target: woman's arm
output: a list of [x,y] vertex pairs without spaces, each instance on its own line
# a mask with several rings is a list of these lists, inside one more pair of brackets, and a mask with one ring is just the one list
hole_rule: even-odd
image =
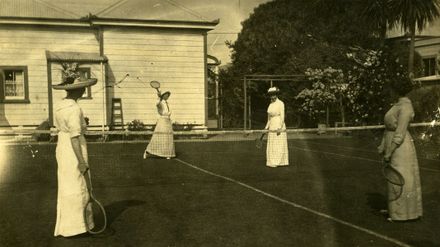
[[281,102],[280,107],[281,109],[280,110],[281,124],[280,129],[284,129],[283,128],[285,124],[285,107],[283,102]]
[[78,161],[78,167],[81,173],[84,174],[88,169],[88,164],[84,159],[80,143],[79,136],[74,136],[76,137],[71,137],[71,142],[73,150]]
[[268,113],[267,116],[267,121],[266,125],[264,129],[267,129],[265,130],[269,129],[270,117]]
[[381,142],[379,146],[377,148],[379,154],[383,154],[384,153],[385,145],[385,133],[383,133],[382,136]]
[[81,130],[81,124],[82,114],[80,108],[78,107],[71,112],[69,117],[67,120],[67,125],[70,135],[71,144],[76,157],[78,161],[78,169],[79,169],[81,173],[85,173],[88,169],[88,165],[83,155],[80,142]]
[[403,142],[405,138],[408,126],[413,116],[413,111],[412,107],[408,106],[405,106],[401,107],[398,113],[397,126],[391,143],[390,147],[386,152],[384,156],[384,160],[389,161],[393,153]]

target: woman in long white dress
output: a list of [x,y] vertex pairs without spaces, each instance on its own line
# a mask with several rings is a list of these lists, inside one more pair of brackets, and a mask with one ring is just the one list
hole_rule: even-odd
[[[86,87],[96,84],[97,80],[93,79],[81,80],[77,79],[71,83],[64,83],[52,86],[55,89],[62,89],[67,91],[67,95],[55,108],[54,122],[58,132],[58,140],[56,150],[56,156],[58,167],[57,173],[58,179],[57,208],[57,215],[54,236],[62,236],[67,237],[76,235],[87,232],[86,223],[84,217],[84,210],[87,204],[89,197],[88,190],[84,174],[88,169],[88,164],[87,145],[84,136],[86,129],[86,123],[81,108],[76,102],[83,94]],[[87,211],[88,222],[89,222],[88,228],[92,229],[94,226],[91,208],[89,207]]]
[[176,156],[175,153],[175,147],[174,142],[172,125],[170,117],[171,116],[171,112],[167,101],[171,93],[168,91],[162,94],[159,94],[159,101],[156,106],[158,111],[159,117],[157,121],[153,135],[144,153],[143,158],[146,159],[150,155],[152,155],[169,159]]
[[268,135],[268,139],[266,153],[266,165],[269,167],[274,167],[285,166],[289,165],[289,159],[287,138],[285,120],[285,112],[284,103],[278,99],[279,89],[275,87],[270,87],[267,94],[271,97],[271,102],[267,110],[268,120],[265,129],[269,131]]
[[412,82],[396,82],[391,84],[393,92],[398,95],[398,100],[384,116],[385,129],[381,145],[378,148],[379,153],[383,155],[384,162],[387,162],[403,176],[405,182],[402,188],[402,192],[399,197],[397,186],[389,182],[387,183],[388,191],[388,208],[387,212],[389,217],[388,221],[403,221],[419,219],[423,214],[421,185],[418,161],[416,151],[412,137],[408,130],[409,124],[414,117],[414,110],[410,99],[405,95],[412,90]]

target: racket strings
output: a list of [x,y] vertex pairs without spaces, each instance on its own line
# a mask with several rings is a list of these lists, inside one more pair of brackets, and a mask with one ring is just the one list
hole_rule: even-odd
[[107,218],[105,209],[101,203],[96,199],[93,193],[93,188],[91,180],[90,168],[87,172],[87,175],[85,174],[87,182],[88,182],[89,200],[83,212],[84,219],[86,224],[87,231],[91,234],[99,234],[104,232],[107,226]]
[[386,164],[383,168],[383,174],[389,184],[389,189],[390,187],[392,191],[393,192],[389,194],[389,200],[391,201],[395,201],[399,199],[402,196],[403,192],[403,187],[405,183],[405,181],[403,177],[399,171],[391,166],[390,164]]
[[161,88],[160,87],[160,82],[156,81],[151,81],[150,84],[151,87],[157,89]]
[[266,133],[262,133],[260,137],[257,139],[256,140],[256,147],[260,149],[261,148],[262,148],[264,140],[264,137]]

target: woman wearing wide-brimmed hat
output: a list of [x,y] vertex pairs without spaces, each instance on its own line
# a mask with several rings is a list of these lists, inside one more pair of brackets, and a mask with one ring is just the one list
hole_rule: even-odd
[[157,121],[153,135],[149,143],[144,152],[143,158],[146,159],[150,155],[152,155],[169,159],[175,156],[175,147],[174,142],[172,125],[170,117],[171,116],[171,112],[167,101],[171,94],[169,91],[162,93],[158,92],[159,101],[156,105],[159,116],[160,115]]
[[[58,167],[57,173],[58,179],[57,214],[54,236],[62,236],[67,237],[76,235],[87,232],[86,224],[83,215],[89,196],[87,185],[83,175],[88,169],[88,164],[87,145],[84,136],[86,129],[86,122],[84,118],[82,110],[76,101],[84,94],[86,87],[97,84],[97,79],[80,79],[79,78],[51,86],[55,89],[60,90],[66,90],[67,96],[55,106],[54,122],[58,132],[58,140],[56,150],[56,156]],[[89,208],[88,219],[90,229],[94,228],[92,214]]]
[[270,87],[267,92],[270,97],[271,102],[267,110],[268,120],[265,129],[270,131],[268,134],[268,139],[266,153],[266,166],[271,167],[285,166],[289,165],[288,148],[286,129],[285,120],[285,110],[284,103],[278,98],[279,90],[277,87]]

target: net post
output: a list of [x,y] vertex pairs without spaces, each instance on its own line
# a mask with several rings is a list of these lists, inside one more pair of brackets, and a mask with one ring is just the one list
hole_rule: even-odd
[[54,138],[58,135],[56,133],[57,131],[56,127],[50,127],[50,138],[49,142],[52,142],[56,139]]
[[21,125],[17,126],[18,135],[14,138],[17,140],[22,140],[23,138],[23,134],[24,126],[22,125]]
[[106,119],[106,87],[104,77],[104,67],[103,62],[100,63],[101,71],[101,82],[103,86],[104,89],[102,95],[102,124],[101,128],[103,140],[104,138],[105,127]]
[[244,122],[244,130],[248,129],[247,128],[247,78],[245,75],[244,79],[243,84],[244,100],[243,98],[244,104],[244,114],[243,118]]

